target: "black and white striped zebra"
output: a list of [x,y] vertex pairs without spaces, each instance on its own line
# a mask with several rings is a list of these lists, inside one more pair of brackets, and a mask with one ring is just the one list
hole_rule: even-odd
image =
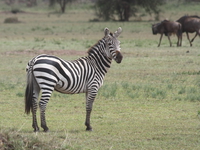
[[88,56],[79,58],[79,59],[71,61],[65,61],[57,57],[44,54],[37,56],[31,60],[29,62],[26,69],[27,71],[27,85],[25,93],[25,111],[28,115],[32,111],[33,122],[32,126],[35,132],[40,130],[37,123],[36,114],[39,94],[41,89],[41,98],[39,102],[40,113],[41,117],[41,126],[45,132],[49,130],[46,124],[45,116],[45,112],[46,106],[50,98],[53,91],[55,90],[59,92],[69,94],[82,93],[86,93],[86,121],[85,119],[86,130],[92,131],[90,123],[90,116],[92,109],[93,102],[97,94],[99,88],[102,86],[105,75],[110,67],[113,58],[117,63],[121,63],[123,57],[120,51],[120,41],[116,40],[122,31],[120,26],[114,34],[110,32],[108,28],[105,28],[104,31],[105,36],[100,40],[92,47],[88,51]]

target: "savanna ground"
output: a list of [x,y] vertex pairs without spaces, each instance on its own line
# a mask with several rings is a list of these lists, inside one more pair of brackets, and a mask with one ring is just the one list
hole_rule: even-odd
[[[176,37],[172,35],[173,47],[169,47],[169,43],[166,37],[164,37],[160,48],[157,47],[159,35],[152,35],[151,28],[151,24],[154,23],[151,16],[144,16],[142,21],[138,22],[133,19],[129,22],[88,22],[95,17],[93,12],[87,4],[82,6],[71,6],[66,14],[60,15],[56,13],[48,14],[49,10],[40,11],[36,9],[30,10],[25,10],[26,13],[12,14],[6,11],[5,7],[0,14],[0,108],[0,149],[68,149],[73,150],[86,149],[97,150],[108,149],[121,150],[146,149],[150,150],[161,149],[191,149],[195,150],[200,149],[200,122],[198,115],[200,108],[200,39],[198,36],[193,44],[193,47],[189,47],[189,44],[184,33],[182,47],[176,47]],[[51,99],[48,104],[46,115],[50,132],[46,133],[41,132],[33,133],[31,115],[27,116],[24,112],[24,92],[26,84],[26,77],[25,68],[27,63],[30,59],[38,54],[45,53],[55,55],[67,60],[72,60],[87,55],[87,49],[103,37],[103,28],[108,27],[111,31],[115,31],[120,25],[124,31],[119,38],[124,58],[121,64],[113,63],[105,79],[103,87],[99,91],[98,95],[95,101],[91,117],[91,121],[94,131],[86,133],[84,124],[85,118],[85,94],[73,95],[66,95],[54,92]],[[200,6],[191,4],[188,6],[184,5],[178,6],[171,4],[163,7],[164,11],[161,15],[161,20],[166,18],[175,20],[185,14],[198,14]],[[7,17],[17,17],[20,23],[10,24],[3,23]]]

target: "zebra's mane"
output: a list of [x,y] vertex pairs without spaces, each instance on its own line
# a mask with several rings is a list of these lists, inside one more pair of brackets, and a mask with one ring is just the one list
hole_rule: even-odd
[[99,45],[101,43],[102,39],[100,40],[95,44],[88,49],[87,53],[90,54],[94,51],[95,47],[97,47],[97,45]]
[[[88,49],[87,53],[89,54],[93,52],[96,48],[94,48],[98,46],[96,45],[100,45],[103,41],[104,42],[105,37],[104,37],[101,39],[95,44]],[[110,32],[110,35],[113,36],[113,34],[114,33]]]

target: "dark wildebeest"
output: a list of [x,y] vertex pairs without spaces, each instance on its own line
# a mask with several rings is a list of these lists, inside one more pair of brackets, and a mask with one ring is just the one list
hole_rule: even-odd
[[[177,20],[177,22],[181,23],[182,25],[182,33],[185,32],[186,32],[187,37],[190,43],[190,46],[192,46],[192,43],[198,34],[200,37],[200,17],[196,16],[186,16],[188,15],[184,16]],[[190,40],[188,32],[189,33],[193,33],[196,32],[196,34],[192,40]]]
[[152,25],[152,30],[154,35],[155,34],[160,33],[161,35],[160,40],[158,46],[159,48],[162,38],[163,34],[165,34],[165,36],[168,36],[168,39],[170,43],[170,46],[172,46],[172,44],[170,38],[171,34],[176,34],[178,38],[177,45],[177,46],[181,46],[182,38],[182,33],[181,24],[177,22],[165,20],[162,21],[162,22],[155,24]]

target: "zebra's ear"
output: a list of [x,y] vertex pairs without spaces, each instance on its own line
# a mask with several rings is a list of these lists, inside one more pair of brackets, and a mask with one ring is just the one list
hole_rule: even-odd
[[120,26],[118,29],[114,34],[115,37],[117,37],[121,34],[122,30],[122,28]]
[[109,35],[110,33],[109,29],[106,27],[104,30],[104,32],[105,36]]

